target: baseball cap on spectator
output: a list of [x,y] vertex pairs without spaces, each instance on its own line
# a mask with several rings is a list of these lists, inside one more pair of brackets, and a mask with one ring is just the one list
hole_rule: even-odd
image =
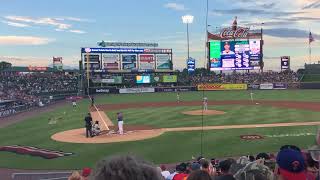
[[191,170],[193,171],[200,170],[201,165],[197,162],[195,162],[191,164]]
[[198,163],[199,162],[204,159],[206,159],[202,156],[199,156],[197,159]]
[[84,177],[88,177],[91,173],[91,169],[86,167],[82,169],[82,171],[81,175]]
[[300,151],[302,150],[298,147],[294,145],[285,145],[281,147],[280,150],[280,151],[286,149],[292,149],[298,151],[302,152]]
[[306,178],[304,160],[302,153],[295,148],[290,147],[286,149],[284,148],[283,147],[280,151],[277,156],[277,163],[279,167],[279,174],[288,180],[306,180]]

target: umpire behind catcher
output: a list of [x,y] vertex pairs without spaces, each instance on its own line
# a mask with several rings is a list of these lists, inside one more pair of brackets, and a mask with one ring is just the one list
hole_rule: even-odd
[[92,118],[90,113],[88,113],[88,114],[85,118],[85,122],[86,134],[87,139],[89,136],[92,137]]

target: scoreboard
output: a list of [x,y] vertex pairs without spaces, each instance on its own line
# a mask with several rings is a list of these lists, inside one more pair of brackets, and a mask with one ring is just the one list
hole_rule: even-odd
[[172,70],[172,49],[148,48],[81,48],[81,59],[85,70],[88,68],[87,63],[89,59],[89,69],[92,71],[98,70],[109,71],[115,70],[116,71],[128,71],[147,70],[151,71],[156,70]]
[[262,57],[261,48],[261,44],[260,40],[256,39],[252,39],[248,40],[228,41],[217,41],[217,40],[209,42],[209,63],[211,71],[218,70],[247,70],[260,69],[260,62]]

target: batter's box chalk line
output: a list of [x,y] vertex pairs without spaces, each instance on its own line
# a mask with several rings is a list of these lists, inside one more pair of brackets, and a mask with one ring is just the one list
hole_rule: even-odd
[[[111,135],[120,134],[116,131],[112,130],[108,132],[107,135]],[[129,134],[135,132],[133,131],[127,131],[122,134],[124,135]]]

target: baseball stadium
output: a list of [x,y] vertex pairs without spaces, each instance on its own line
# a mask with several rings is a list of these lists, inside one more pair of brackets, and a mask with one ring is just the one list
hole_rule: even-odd
[[[103,41],[78,48],[78,67],[74,69],[63,68],[63,57],[52,57],[52,66],[15,66],[8,62],[0,62],[0,180],[101,180],[105,179],[134,180],[204,180],[208,179],[263,180],[315,180],[319,178],[320,144],[320,64],[307,63],[296,71],[291,68],[290,54],[279,57],[279,71],[265,70],[264,66],[269,62],[265,59],[264,46],[269,43],[264,37],[264,30],[239,25],[236,17],[230,27],[223,26],[214,31],[206,30],[205,61],[204,67],[200,67],[196,59],[190,57],[189,36],[186,62],[183,69],[175,69],[175,49],[170,47],[160,48],[158,43],[142,43]],[[182,17],[187,26],[194,20],[188,15]],[[315,41],[310,31],[309,38],[309,45]]]

